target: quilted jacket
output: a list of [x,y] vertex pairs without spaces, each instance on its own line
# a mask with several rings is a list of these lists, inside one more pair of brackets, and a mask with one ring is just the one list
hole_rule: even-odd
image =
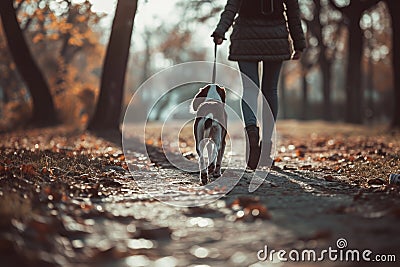
[[[280,61],[290,59],[293,49],[301,51],[306,48],[306,44],[303,30],[302,30],[298,0],[228,0],[226,5],[213,35],[224,38],[226,32],[233,24],[233,31],[230,37],[231,41],[230,47],[229,60],[238,61]],[[289,32],[291,37],[292,42],[289,41]]]

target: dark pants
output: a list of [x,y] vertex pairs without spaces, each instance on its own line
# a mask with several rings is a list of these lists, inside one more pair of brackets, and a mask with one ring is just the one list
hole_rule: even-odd
[[[243,89],[242,104],[242,109],[245,126],[253,125],[257,125],[257,120],[255,114],[257,113],[258,103],[258,98],[260,85],[259,68],[258,62],[254,61],[238,61],[239,67],[242,74]],[[268,103],[271,110],[274,121],[276,121],[278,110],[278,83],[282,62],[272,62],[262,61],[263,69],[261,91]],[[261,114],[265,114],[265,109]]]

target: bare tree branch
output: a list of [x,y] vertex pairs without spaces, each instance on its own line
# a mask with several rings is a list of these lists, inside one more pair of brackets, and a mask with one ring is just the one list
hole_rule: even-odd
[[360,1],[360,5],[363,11],[367,10],[374,6],[378,3],[382,1],[383,0],[363,0],[365,1]]
[[21,29],[24,33],[29,27],[33,20],[33,19],[32,15],[31,17],[29,17],[25,23],[21,28]]
[[345,7],[338,6],[335,0],[328,0],[331,6],[335,8],[337,10],[341,12],[343,12],[343,11]]

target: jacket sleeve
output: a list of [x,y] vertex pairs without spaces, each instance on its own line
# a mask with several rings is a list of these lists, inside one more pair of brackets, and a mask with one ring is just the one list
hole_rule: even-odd
[[228,0],[223,12],[221,14],[220,20],[212,36],[216,36],[221,37],[225,39],[225,34],[233,23],[234,19],[240,8],[242,0]]
[[303,51],[306,47],[306,43],[304,33],[301,24],[300,14],[300,10],[298,2],[298,0],[285,0],[286,6],[286,12],[288,23],[289,31],[293,41],[294,50],[299,51]]

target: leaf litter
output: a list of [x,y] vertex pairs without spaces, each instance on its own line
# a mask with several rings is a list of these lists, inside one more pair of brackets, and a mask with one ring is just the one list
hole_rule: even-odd
[[[111,262],[123,264],[141,263],[145,266],[157,263],[166,262],[172,266],[177,265],[178,255],[171,254],[171,250],[160,249],[165,243],[191,238],[195,240],[202,237],[193,236],[199,231],[218,226],[218,221],[251,223],[275,220],[272,212],[259,197],[235,196],[229,204],[219,201],[213,206],[175,210],[165,209],[163,205],[157,206],[152,198],[140,190],[127,171],[128,165],[143,164],[143,159],[138,158],[128,163],[120,148],[115,145],[88,133],[72,133],[57,129],[42,129],[24,133],[12,133],[4,135],[0,144],[0,245],[5,256],[3,262],[8,266],[48,266],[84,263],[101,266]],[[388,184],[389,173],[399,173],[400,161],[398,135],[376,134],[369,136],[350,132],[318,134],[306,129],[302,134],[293,135],[289,132],[282,131],[277,147],[278,151],[275,161],[276,170],[298,173],[321,173],[320,178],[329,183],[346,183],[359,187],[358,193],[354,195],[354,201],[368,201],[371,193],[384,194],[391,198],[399,196],[398,186]],[[213,253],[222,257],[222,253],[200,244],[191,248],[190,252],[194,258],[210,257]],[[149,137],[148,144],[155,156],[156,165],[169,167],[155,145],[161,143],[157,135]],[[179,149],[187,159],[196,160],[192,152],[193,142],[191,134],[183,134],[179,140],[186,144]],[[400,216],[397,209],[386,210],[381,214],[371,212],[370,216]],[[333,213],[343,213],[354,212],[349,207],[332,208]],[[314,235],[326,237],[331,235],[330,231],[317,230]],[[219,234],[209,240],[224,239]]]

